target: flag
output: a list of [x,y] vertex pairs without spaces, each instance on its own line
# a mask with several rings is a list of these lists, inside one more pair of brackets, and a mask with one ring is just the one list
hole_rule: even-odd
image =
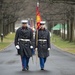
[[42,20],[41,17],[39,10],[39,7],[37,5],[36,12],[36,21],[37,25],[36,28],[39,29],[40,25],[40,21]]
[[[36,48],[38,45],[38,30],[40,26],[40,21],[42,20],[41,17],[39,9],[39,3],[37,3],[36,12],[36,26],[37,24],[36,29],[37,29],[36,34]],[[36,49],[36,63],[37,65],[38,55],[38,51]]]
[[28,18],[28,24],[30,27],[30,18]]
[[28,18],[28,27],[32,29],[34,32],[34,22],[33,18]]

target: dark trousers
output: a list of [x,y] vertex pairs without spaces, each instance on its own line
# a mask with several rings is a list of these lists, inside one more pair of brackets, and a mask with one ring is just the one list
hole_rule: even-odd
[[23,68],[27,68],[28,66],[30,57],[22,56],[24,57],[21,57],[22,62],[22,66]]
[[39,57],[40,61],[40,66],[42,70],[44,68],[44,64],[45,64],[47,58],[45,58]]

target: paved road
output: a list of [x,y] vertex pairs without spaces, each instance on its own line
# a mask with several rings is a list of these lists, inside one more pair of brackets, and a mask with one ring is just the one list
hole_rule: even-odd
[[63,52],[52,45],[52,49],[50,53],[50,57],[48,59],[46,64],[45,65],[45,71],[40,71],[39,63],[39,59],[38,61],[38,64],[36,64],[36,58],[34,55],[34,63],[33,63],[31,58],[30,63],[30,70],[25,72],[22,72],[21,69],[22,69],[21,66],[21,61],[20,57],[16,55],[16,50],[13,44],[11,44],[11,46],[4,50],[5,51],[0,52],[0,75],[75,75],[75,56],[67,53]]

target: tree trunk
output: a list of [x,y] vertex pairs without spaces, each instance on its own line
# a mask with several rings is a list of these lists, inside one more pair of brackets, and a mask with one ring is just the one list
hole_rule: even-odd
[[65,24],[64,22],[63,29],[64,29],[63,38],[65,41]]
[[70,30],[70,40],[68,41],[72,42],[73,40],[73,19],[71,19]]
[[69,20],[67,20],[67,40],[69,40]]

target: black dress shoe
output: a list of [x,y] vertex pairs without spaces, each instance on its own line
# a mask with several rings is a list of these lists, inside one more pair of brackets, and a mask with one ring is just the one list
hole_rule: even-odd
[[29,66],[28,65],[26,69],[29,70]]
[[40,70],[45,70],[43,68]]
[[22,71],[26,71],[28,69],[23,68]]

